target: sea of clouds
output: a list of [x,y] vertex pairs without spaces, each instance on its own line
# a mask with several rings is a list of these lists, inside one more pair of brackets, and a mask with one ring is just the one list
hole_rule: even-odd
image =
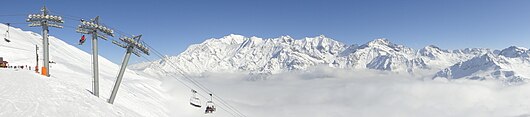
[[[449,80],[441,79],[432,80],[432,75],[422,75],[398,74],[389,72],[364,70],[360,71],[343,70],[324,67],[318,67],[302,72],[293,72],[271,75],[265,80],[248,80],[253,77],[243,74],[210,73],[196,79],[248,116],[255,117],[373,117],[389,116],[394,117],[439,117],[456,116],[497,117],[502,116],[523,117],[530,116],[530,85],[526,84],[516,85],[506,85],[498,81]],[[173,109],[190,108],[186,104],[190,93],[183,85],[175,80],[167,80],[163,85],[169,92],[174,94],[175,101],[168,104],[176,104]],[[175,115],[192,115],[196,111],[185,114],[181,112]],[[231,116],[225,113],[218,116]],[[197,109],[197,113],[203,110]]]

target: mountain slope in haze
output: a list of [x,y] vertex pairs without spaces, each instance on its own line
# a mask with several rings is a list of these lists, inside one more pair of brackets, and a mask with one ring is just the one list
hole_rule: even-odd
[[498,54],[490,53],[485,54],[481,56],[478,56],[466,61],[460,62],[452,66],[437,72],[434,78],[460,79],[473,79],[480,80],[493,79],[506,81],[511,82],[516,82],[525,81],[530,78],[530,74],[528,71],[530,68],[530,60],[528,56],[529,49],[513,46],[501,50]]

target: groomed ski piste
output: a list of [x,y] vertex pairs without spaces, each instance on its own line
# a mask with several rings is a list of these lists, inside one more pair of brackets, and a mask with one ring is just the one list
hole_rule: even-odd
[[[181,108],[172,110],[168,108],[168,101],[172,100],[169,95],[161,86],[161,81],[157,79],[140,76],[134,72],[129,70],[126,71],[122,85],[119,90],[114,106],[107,103],[119,69],[119,65],[113,63],[103,57],[99,56],[100,74],[100,98],[96,97],[91,94],[92,84],[91,55],[50,35],[50,60],[56,62],[51,65],[50,71],[51,77],[43,77],[39,75],[32,70],[17,70],[1,68],[0,75],[1,81],[0,90],[5,93],[0,96],[0,116],[77,116],[174,116],[167,114],[174,111],[178,111],[177,115],[190,116],[199,116],[203,115],[203,111],[187,106],[188,102],[189,92],[185,91],[176,93],[182,93],[182,106],[176,106]],[[23,65],[35,66],[35,45],[42,47],[42,36],[39,34],[11,27],[10,32],[10,39],[13,40],[9,43],[2,40],[0,44],[0,55],[12,66]],[[0,23],[0,31],[5,32],[7,26]],[[228,113],[218,112],[219,117]],[[41,58],[39,66],[42,66],[42,56]],[[42,55],[42,48],[39,51],[39,55]]]
[[89,93],[86,93],[86,89],[81,88],[71,83],[65,82],[59,79],[48,78],[41,75],[35,74],[35,72],[27,70],[0,69],[1,98],[0,99],[1,111],[0,116],[17,116],[21,117],[28,116],[71,116],[69,117],[78,116],[140,116],[142,115],[121,106],[114,106],[108,105],[105,101],[98,98]]
[[[305,117],[398,116],[435,117],[458,116],[530,116],[530,101],[528,101],[530,86],[526,84],[507,86],[501,82],[490,80],[481,81],[462,79],[449,80],[445,79],[436,79],[432,80],[432,76],[404,74],[398,74],[389,71],[371,70],[349,70],[332,68],[325,66],[310,67],[307,72],[288,72],[270,75],[269,80],[249,80],[247,74],[239,73],[207,73],[196,80],[209,88],[248,117]],[[189,103],[191,94],[190,90],[172,77],[145,75],[137,71],[127,70],[114,104],[106,103],[118,72],[119,66],[100,56],[100,97],[93,96],[90,92],[92,88],[91,61],[91,55],[55,37],[50,36],[50,60],[55,62],[50,69],[51,77],[43,77],[32,70],[0,68],[0,116],[10,117],[17,116],[102,116],[106,117],[121,116],[132,117],[136,116],[179,117],[199,117],[203,116],[230,117],[234,116],[230,109],[221,106],[212,114],[204,114],[204,106],[200,108],[193,107]],[[35,45],[41,46],[41,38],[39,34],[11,27],[11,43],[0,41],[0,55],[11,65],[35,65]],[[7,26],[0,23],[0,32],[5,32]],[[209,99],[201,97],[202,105]],[[199,91],[203,96],[208,93]]]

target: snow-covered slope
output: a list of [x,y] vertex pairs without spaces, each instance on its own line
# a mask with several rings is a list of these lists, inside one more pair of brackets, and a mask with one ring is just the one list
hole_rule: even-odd
[[[91,104],[83,104],[86,102],[79,102],[65,103],[59,102],[46,108],[62,110],[83,110],[93,108],[97,108],[105,113],[110,113],[109,117],[113,115],[123,116],[117,111],[111,111],[114,106],[122,107],[122,110],[128,110],[136,112],[140,116],[167,116],[168,111],[164,101],[168,100],[162,88],[160,87],[161,81],[137,75],[132,70],[127,70],[114,105],[106,104],[105,103],[109,96],[115,81],[115,78],[119,70],[119,66],[102,57],[99,58],[100,72],[100,98],[90,97],[90,90],[92,89],[91,60],[91,55],[67,43],[50,35],[50,60],[56,63],[50,64],[50,78],[44,78],[33,75],[24,75],[28,77],[42,79],[34,82],[59,84],[50,87],[59,87],[63,86],[67,88],[53,88],[49,90],[57,89],[60,90],[68,89],[67,92],[58,92],[63,93],[58,96],[75,96],[73,97],[63,97],[74,100],[102,100]],[[0,45],[0,57],[3,57],[11,66],[21,65],[23,66],[28,65],[34,68],[35,64],[35,44],[40,47],[38,52],[40,61],[39,66],[42,66],[42,40],[40,35],[35,33],[11,27],[10,32],[10,43],[3,41],[4,36],[0,35],[1,40]],[[0,32],[5,32],[7,26],[0,23]],[[90,115],[99,115],[99,111],[94,111],[83,114]],[[17,97],[20,95],[1,95],[1,98],[5,99],[11,96]],[[27,107],[36,109],[36,111],[46,111],[39,107]],[[49,103],[47,102],[39,102],[39,99],[35,99],[33,103],[37,104],[42,103]],[[42,101],[52,101],[60,99],[42,99]],[[9,100],[0,100],[0,103],[9,103]],[[9,85],[0,85],[1,88],[9,88]],[[35,94],[38,98],[48,98],[48,97],[38,97],[40,94]],[[79,104],[79,106],[68,106],[71,104]],[[21,83],[20,85],[28,85],[36,83],[27,84]],[[112,109],[104,112],[105,108]],[[45,90],[46,89],[40,89],[36,91]],[[20,97],[24,99],[30,97]],[[43,95],[53,95],[51,94],[42,94]],[[41,88],[47,88],[47,85]],[[30,79],[28,82],[34,81]],[[7,74],[1,73],[5,76]],[[47,90],[45,92],[52,92]],[[44,116],[48,114],[43,113]]]
[[61,79],[49,78],[37,74],[33,71],[25,69],[26,70],[18,69],[19,70],[11,69],[0,69],[0,116],[4,117],[27,116],[62,116],[66,117],[83,116],[103,116],[107,117],[114,116],[141,116],[141,115],[131,110],[120,105],[116,106],[109,105],[105,101],[94,96],[89,93],[83,88],[70,83],[65,82]]

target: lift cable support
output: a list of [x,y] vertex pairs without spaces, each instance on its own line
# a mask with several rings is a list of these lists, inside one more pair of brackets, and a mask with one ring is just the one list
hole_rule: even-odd
[[121,42],[114,40],[113,39],[112,43],[118,46],[126,49],[126,53],[124,58],[122,62],[121,68],[117,77],[117,79],[114,86],[112,91],[111,96],[108,101],[108,103],[113,104],[123,77],[125,71],[130,57],[131,53],[141,58],[141,54],[149,55],[149,50],[148,48],[143,45],[145,45],[144,43],[140,41],[142,35],[137,35],[139,36],[133,36],[132,38],[126,37],[121,37],[120,40]]
[[27,14],[0,14],[0,17],[8,17],[21,16],[27,16]]
[[93,91],[92,93],[97,97],[99,97],[99,80],[98,59],[98,44],[97,39],[98,37],[103,39],[105,40],[109,39],[106,37],[109,36],[114,37],[114,31],[111,29],[99,24],[99,16],[95,17],[97,18],[91,19],[91,21],[86,21],[82,19],[81,19],[80,23],[82,23],[77,27],[76,32],[84,34],[88,34],[92,35],[92,43],[93,73]]
[[49,15],[47,10],[45,6],[41,9],[42,14],[32,14],[28,15],[28,20],[27,18],[26,22],[30,22],[29,26],[32,27],[42,27],[43,44],[43,56],[44,60],[43,61],[43,65],[41,74],[50,77],[49,70],[49,48],[48,31],[49,33],[48,27],[63,28],[62,24],[64,23],[63,19],[59,16]]

